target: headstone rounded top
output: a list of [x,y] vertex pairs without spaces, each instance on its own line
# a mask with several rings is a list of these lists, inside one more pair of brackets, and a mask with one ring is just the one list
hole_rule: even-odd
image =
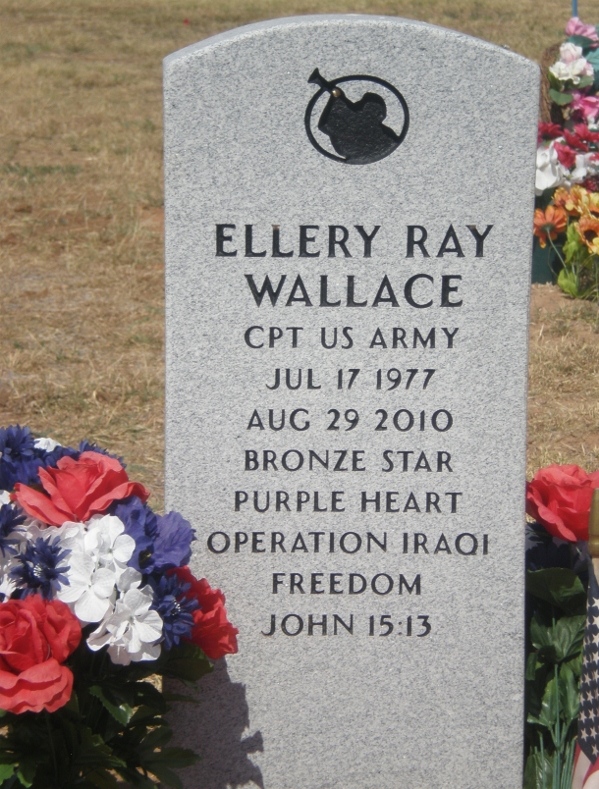
[[518,59],[538,69],[537,64],[505,46],[500,46],[476,37],[440,26],[415,20],[385,15],[367,14],[310,14],[263,20],[227,30],[171,53],[164,60],[165,68],[181,58],[189,57],[213,47],[229,44],[240,39],[254,37],[277,31],[284,33],[299,28],[328,28],[332,27],[381,28],[395,29],[400,28],[409,28],[421,30],[431,37],[437,35],[465,41],[468,45],[490,50],[496,56]]

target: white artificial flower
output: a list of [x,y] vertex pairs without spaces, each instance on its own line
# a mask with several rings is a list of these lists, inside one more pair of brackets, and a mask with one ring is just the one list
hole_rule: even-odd
[[89,648],[95,652],[107,645],[112,662],[119,665],[128,665],[132,662],[157,659],[161,651],[159,641],[162,636],[162,619],[156,611],[150,609],[153,599],[152,589],[147,586],[140,589],[135,586],[126,591],[116,602],[114,611],[102,621],[98,627],[89,636],[87,642]]
[[[537,149],[536,164],[535,193],[539,196],[544,190],[557,187],[566,183],[567,172],[560,163],[554,145],[554,140],[549,145],[543,144]],[[561,138],[557,141],[563,142]]]
[[[0,595],[4,595],[4,599],[8,598],[18,587],[18,583],[9,577],[10,571],[15,567],[20,566],[19,555],[23,547],[23,543],[28,541],[26,530],[24,525],[19,525],[8,534],[3,539],[4,544],[0,550]],[[3,500],[2,491],[0,494],[0,506],[11,502]]]
[[61,446],[58,442],[53,439],[49,437],[43,437],[35,439],[34,444],[35,448],[43,450],[47,452],[51,452],[57,447]]
[[9,504],[10,502],[10,494],[8,491],[4,490],[0,490],[0,507],[4,504]]
[[115,574],[107,568],[98,567],[94,557],[80,550],[72,549],[69,559],[69,570],[64,573],[69,583],[61,586],[57,593],[58,599],[67,604],[82,623],[97,623],[112,610],[116,599]]
[[[128,573],[127,562],[131,557],[135,548],[135,541],[128,535],[124,534],[125,527],[122,521],[113,515],[94,516],[85,524],[66,524],[59,528],[65,532],[61,536],[61,546],[70,550],[69,569],[64,573],[68,583],[61,585],[56,596],[68,605],[82,623],[97,623],[113,612],[121,577],[125,572],[130,579],[126,583],[131,584],[133,577]],[[141,579],[140,574],[133,570],[135,579]]]
[[568,181],[571,184],[578,184],[583,182],[592,174],[597,173],[597,163],[593,159],[594,153],[588,153],[586,154],[577,154],[575,158],[575,163],[574,168],[569,172]]
[[111,570],[100,566],[98,553],[90,550],[90,546],[86,544],[86,525],[81,523],[67,523],[55,530],[60,533],[62,547],[70,550],[69,561],[69,569],[63,573],[67,582],[61,585],[57,593],[58,599],[67,604],[82,623],[98,622],[112,609],[116,598],[115,575]]
[[582,48],[568,42],[560,46],[560,59],[548,69],[559,81],[564,82],[570,81],[575,85],[579,84],[582,76],[593,76],[594,72],[593,67],[582,55]]
[[13,593],[17,588],[17,583],[6,574],[2,574],[0,580],[0,597],[2,601],[9,599]]
[[9,553],[4,554],[0,550],[0,592],[1,600],[8,599],[17,588],[18,586],[17,582],[10,578],[10,572],[12,568],[19,565],[18,555],[16,555]]
[[135,540],[130,536],[124,533],[125,525],[118,517],[109,515],[97,515],[92,517],[86,525],[85,549],[96,557],[100,566],[109,569],[114,573],[117,580],[127,568],[127,563],[130,559],[135,549]]
[[117,582],[117,588],[120,593],[123,594],[132,588],[137,588],[140,586],[142,579],[142,574],[133,567],[127,567],[125,571],[120,576]]

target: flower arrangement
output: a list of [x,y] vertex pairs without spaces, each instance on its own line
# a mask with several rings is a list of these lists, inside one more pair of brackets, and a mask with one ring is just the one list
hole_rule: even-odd
[[599,299],[599,27],[584,24],[574,16],[566,26],[567,39],[560,47],[558,60],[548,68],[549,97],[551,102],[550,121],[540,122],[537,153],[536,184],[537,205],[533,231],[543,248],[550,243],[562,266],[556,282],[563,291],[576,298]]
[[571,789],[579,707],[579,688],[582,666],[582,650],[586,612],[589,558],[587,549],[589,512],[594,488],[599,488],[599,472],[588,473],[576,465],[552,465],[540,470],[527,486],[527,513],[535,522],[527,524],[526,580],[528,636],[526,674],[526,760],[523,789]]
[[130,480],[121,460],[84,441],[77,449],[61,446],[51,439],[35,439],[28,428],[13,426],[0,430],[0,781],[3,789],[62,789],[134,786],[152,789],[160,785],[182,787],[173,769],[191,764],[197,758],[192,751],[168,746],[171,733],[164,719],[169,698],[150,678],[169,677],[192,683],[211,670],[211,661],[237,651],[236,630],[228,621],[222,592],[212,589],[205,579],[195,579],[188,566],[195,531],[179,513],[157,514],[146,504],[149,494],[142,484]]

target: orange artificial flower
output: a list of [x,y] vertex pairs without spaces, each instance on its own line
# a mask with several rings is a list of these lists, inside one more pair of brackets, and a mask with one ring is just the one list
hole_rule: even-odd
[[565,209],[559,206],[549,205],[545,211],[536,208],[534,216],[534,235],[538,237],[542,249],[546,246],[548,239],[555,240],[559,234],[565,231],[567,224],[567,215]]
[[599,218],[591,216],[582,216],[576,226],[579,236],[592,254],[599,255]]
[[583,187],[574,184],[569,190],[563,187],[558,188],[553,195],[552,202],[555,206],[563,208],[570,216],[580,216],[591,213],[599,214],[599,194],[594,192],[589,191]]

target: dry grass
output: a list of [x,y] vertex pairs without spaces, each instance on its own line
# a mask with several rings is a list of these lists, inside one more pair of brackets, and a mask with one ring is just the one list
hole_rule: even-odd
[[[70,444],[85,436],[126,456],[135,475],[156,491],[155,504],[161,501],[163,426],[163,327],[161,133],[161,61],[164,55],[218,31],[257,19],[314,12],[369,12],[418,18],[476,35],[538,59],[547,46],[559,39],[568,10],[564,1],[549,0],[541,5],[530,0],[359,0],[327,3],[314,0],[209,1],[153,0],[2,0],[0,7],[0,268],[3,284],[0,297],[0,424],[18,422]],[[579,462],[593,468],[598,466],[597,346],[588,324],[585,309],[565,303],[562,312],[545,319],[538,316],[532,333],[544,329],[533,345],[531,360],[531,397],[530,468],[555,460]]]
[[529,430],[528,467],[530,472],[550,463],[577,463],[591,471],[599,468],[599,338],[597,332],[597,306],[568,299],[552,286],[536,284],[533,288],[531,314],[529,380]]

